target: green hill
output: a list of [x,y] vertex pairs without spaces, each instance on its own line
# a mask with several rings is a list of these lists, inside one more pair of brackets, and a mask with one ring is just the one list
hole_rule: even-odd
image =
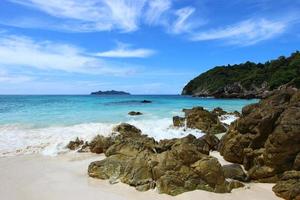
[[259,63],[248,62],[240,64],[222,66],[218,66],[200,75],[189,82],[184,88],[181,95],[207,96],[211,96],[223,98],[260,98],[267,92],[277,88],[288,83],[296,87],[300,88],[300,54],[298,50],[297,52],[293,53],[288,57],[281,56],[277,59],[269,61],[263,64]]

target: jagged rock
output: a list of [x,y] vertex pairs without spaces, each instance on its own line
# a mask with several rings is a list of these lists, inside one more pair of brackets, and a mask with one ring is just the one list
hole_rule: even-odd
[[225,178],[228,178],[236,180],[245,182],[246,180],[247,182],[247,175],[244,171],[242,167],[238,164],[230,164],[222,166],[224,173]]
[[205,141],[208,145],[209,146],[209,150],[213,150],[213,151],[218,149],[219,143],[220,142],[219,137],[218,139],[215,135],[209,134],[207,134],[203,136],[199,139]]
[[121,124],[113,128],[113,132],[115,133],[119,133],[120,135],[120,137],[137,137],[141,135],[141,130],[137,128],[136,127],[126,123],[121,123]]
[[140,130],[128,124],[122,124],[113,129],[119,133],[113,137],[113,144],[106,150],[105,155],[108,156],[104,160],[93,162],[89,165],[88,172],[89,176],[102,179],[108,179],[112,184],[120,181],[134,187],[140,191],[145,191],[157,187],[159,193],[165,193],[171,195],[177,195],[184,192],[199,189],[221,193],[226,192],[230,192],[232,188],[237,187],[237,184],[231,184],[225,180],[223,169],[217,159],[207,155],[213,146],[208,144],[214,144],[214,137],[209,143],[203,138],[197,138],[191,135],[178,139],[164,140],[157,142],[152,138],[142,135]]
[[218,116],[224,115],[228,113],[222,109],[223,108],[218,107],[216,109],[215,107],[212,111],[212,114],[214,114]]
[[174,116],[173,119],[173,126],[178,127],[184,127],[185,125],[185,118],[184,117]]
[[105,153],[108,148],[113,144],[113,141],[111,137],[106,137],[98,135],[99,136],[97,136],[89,143],[90,151],[93,153],[98,153],[96,154]]
[[132,111],[127,114],[133,116],[142,115],[142,113],[140,112]]
[[220,142],[220,152],[227,161],[243,164],[248,173],[250,178],[256,180],[263,182],[272,182],[277,181],[280,175],[285,171],[292,170],[295,165],[298,166],[297,155],[300,151],[300,91],[292,88],[286,88],[281,90],[277,90],[273,95],[260,101],[259,103],[250,105],[243,108],[241,117],[229,127],[229,130]]
[[274,193],[278,196],[287,200],[299,200],[300,198],[300,171],[286,171],[283,175],[280,181],[279,180],[276,184],[272,189]]
[[84,141],[79,139],[78,136],[75,141],[70,141],[68,145],[67,146],[68,149],[73,150],[79,149],[80,146],[84,144]]
[[226,128],[222,125],[218,118],[218,116],[206,110],[202,107],[195,107],[191,109],[185,109],[184,112],[185,112],[186,124],[188,128],[194,128],[199,129],[206,133],[215,134],[219,133],[226,132]]

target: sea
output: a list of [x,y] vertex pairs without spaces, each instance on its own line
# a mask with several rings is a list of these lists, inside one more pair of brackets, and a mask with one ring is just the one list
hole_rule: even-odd
[[[196,130],[181,128],[176,128],[172,126],[172,117],[176,115],[183,116],[182,108],[191,108],[195,106],[201,106],[209,110],[220,107],[229,112],[235,111],[240,111],[246,105],[259,101],[255,99],[250,100],[240,99],[220,99],[195,97],[175,95],[124,95],[104,96],[82,95],[0,95],[0,157],[13,156],[25,154],[32,154],[36,153],[45,155],[54,156],[68,151],[65,147],[69,141],[78,137],[84,140],[90,140],[98,134],[106,136],[110,134],[114,126],[123,122],[130,123],[143,131],[143,133],[155,138],[157,140],[183,137],[189,134],[199,137],[204,134],[200,130]],[[235,119],[235,116],[224,116],[222,119],[224,123],[229,123]],[[137,116],[128,116],[129,111],[138,111],[143,113],[143,115]],[[148,100],[153,103],[142,103],[143,100]]]

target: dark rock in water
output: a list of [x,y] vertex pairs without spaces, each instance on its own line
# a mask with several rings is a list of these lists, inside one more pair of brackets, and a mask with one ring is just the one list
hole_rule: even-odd
[[263,182],[274,182],[278,180],[283,172],[298,168],[298,155],[300,151],[300,91],[293,88],[285,88],[276,91],[272,95],[256,104],[249,105],[243,108],[242,114],[241,118],[236,121],[230,126],[229,130],[222,139],[220,145],[220,152],[227,161],[243,164],[251,179]]
[[174,116],[173,119],[173,126],[178,127],[184,127],[185,125],[185,118],[184,117]]
[[215,107],[212,111],[212,114],[214,114],[218,116],[224,115],[228,113],[222,109],[223,108],[218,107],[216,109]]
[[278,196],[287,200],[299,200],[300,198],[300,171],[286,171],[281,178],[281,180],[276,183],[276,184],[272,189],[274,193]]
[[228,164],[230,165],[226,165],[222,166],[224,173],[225,178],[228,178],[236,180],[243,181],[243,182],[247,181],[247,176],[242,167],[238,164]]
[[127,114],[133,116],[142,115],[142,113],[140,112],[132,111]]
[[148,100],[145,100],[141,101],[141,103],[152,103],[152,101]]
[[84,141],[79,139],[78,136],[75,141],[70,141],[68,145],[67,144],[67,148],[71,150],[75,150],[80,148],[80,146],[84,144]]
[[195,107],[191,109],[186,109],[184,110],[186,118],[186,124],[188,128],[199,129],[206,133],[214,134],[226,132],[226,129],[219,120],[217,115],[213,114],[202,107]]
[[225,178],[223,169],[217,159],[207,155],[211,149],[207,142],[202,138],[197,139],[195,136],[190,135],[179,139],[163,140],[157,143],[154,139],[142,134],[140,130],[129,124],[121,124],[113,129],[118,133],[112,135],[113,144],[106,150],[105,155],[108,156],[104,160],[93,162],[88,166],[88,173],[91,177],[103,179],[108,179],[112,184],[120,181],[134,187],[140,191],[145,191],[156,187],[160,193],[165,193],[171,195],[177,195],[187,191],[191,191],[196,189],[200,189],[219,193],[230,192],[232,188],[238,187],[237,183],[230,184]]
[[120,91],[110,90],[112,91],[102,91],[92,92],[91,95],[129,95],[131,94],[126,92]]

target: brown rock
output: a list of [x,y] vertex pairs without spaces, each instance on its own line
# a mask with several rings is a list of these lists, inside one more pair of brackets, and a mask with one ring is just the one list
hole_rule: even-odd
[[184,117],[174,116],[173,119],[173,126],[178,127],[184,127],[185,125],[185,118]]
[[73,150],[79,149],[80,146],[84,144],[84,141],[79,139],[78,136],[75,141],[70,141],[68,145],[67,146],[68,149]]

